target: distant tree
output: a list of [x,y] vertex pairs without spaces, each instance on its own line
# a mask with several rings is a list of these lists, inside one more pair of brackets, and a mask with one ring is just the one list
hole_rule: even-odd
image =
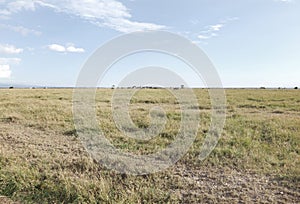
[[115,85],[112,85],[112,89],[115,89]]
[[9,88],[9,89],[13,89],[15,87],[12,86],[10,87]]
[[184,85],[181,85],[181,89],[184,89]]
[[260,89],[267,89],[264,87],[260,87]]
[[299,88],[297,87],[293,88],[297,90]]

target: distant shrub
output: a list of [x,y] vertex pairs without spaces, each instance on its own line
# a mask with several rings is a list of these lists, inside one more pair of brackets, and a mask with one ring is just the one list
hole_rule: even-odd
[[297,87],[293,88],[297,90],[299,88]]

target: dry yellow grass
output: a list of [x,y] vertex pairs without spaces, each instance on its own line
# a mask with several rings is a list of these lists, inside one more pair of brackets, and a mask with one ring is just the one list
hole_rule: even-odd
[[[227,98],[227,119],[223,134],[216,148],[209,157],[202,163],[197,159],[205,134],[209,130],[210,118],[210,104],[207,90],[198,89],[194,90],[199,100],[199,108],[201,112],[201,123],[196,140],[188,153],[174,166],[163,172],[142,176],[133,176],[122,174],[118,174],[105,168],[90,158],[78,139],[74,127],[72,113],[72,90],[68,89],[29,90],[15,89],[13,90],[0,90],[0,194],[13,200],[28,203],[156,203],[243,202],[284,202],[295,203],[300,202],[299,184],[300,180],[300,92],[296,90],[250,90],[246,89],[226,90]],[[116,128],[111,116],[110,101],[113,90],[103,89],[97,92],[97,115],[101,126],[107,137],[115,146],[126,151],[142,154],[153,152],[164,147],[172,141],[176,135],[180,118],[180,113],[174,97],[163,90],[139,90],[131,102],[131,115],[135,123],[140,127],[146,127],[149,123],[148,113],[151,107],[158,104],[164,108],[168,119],[165,130],[156,138],[148,142],[142,142],[124,137]]]

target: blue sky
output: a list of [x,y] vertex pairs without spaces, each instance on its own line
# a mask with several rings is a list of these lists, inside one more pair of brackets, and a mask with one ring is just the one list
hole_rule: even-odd
[[[225,87],[289,87],[300,86],[300,2],[296,0],[194,0],[184,1],[130,0],[126,1],[108,0],[0,0],[0,84],[28,84],[48,86],[74,86],[81,68],[96,49],[109,40],[123,34],[135,31],[158,30],[166,30],[184,36],[200,47],[208,56],[215,66]],[[107,76],[101,85],[108,86],[117,83],[121,69],[127,69],[135,64],[141,64],[145,66],[166,66],[171,65],[185,73],[186,67],[179,62],[173,61],[168,57],[147,53],[138,55],[130,60],[118,63]],[[186,75],[194,87],[203,84],[195,81],[194,77]],[[145,64],[145,59],[153,59],[153,62],[149,61]]]

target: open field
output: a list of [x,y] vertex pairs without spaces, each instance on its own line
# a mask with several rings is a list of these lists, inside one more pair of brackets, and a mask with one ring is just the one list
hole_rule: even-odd
[[[233,203],[243,202],[283,203],[300,203],[300,90],[271,90],[227,89],[227,116],[225,128],[217,146],[210,156],[203,162],[198,161],[197,156],[210,124],[210,103],[207,90],[201,89],[194,90],[198,97],[201,120],[197,137],[189,152],[176,164],[163,172],[148,175],[136,176],[121,174],[108,170],[94,161],[85,151],[78,138],[73,124],[72,107],[72,89],[31,90],[27,89],[1,89],[0,94],[0,202],[43,203],[214,203],[224,202]],[[168,119],[165,130],[156,138],[146,143],[124,137],[116,127],[112,119],[110,104],[113,89],[102,89],[97,91],[97,114],[101,126],[107,137],[118,148],[138,154],[152,153],[168,145],[176,135],[181,118],[176,99],[165,90],[141,89],[131,101],[131,116],[138,127],[147,127],[149,123],[148,113],[152,106],[158,105],[164,108]]]

